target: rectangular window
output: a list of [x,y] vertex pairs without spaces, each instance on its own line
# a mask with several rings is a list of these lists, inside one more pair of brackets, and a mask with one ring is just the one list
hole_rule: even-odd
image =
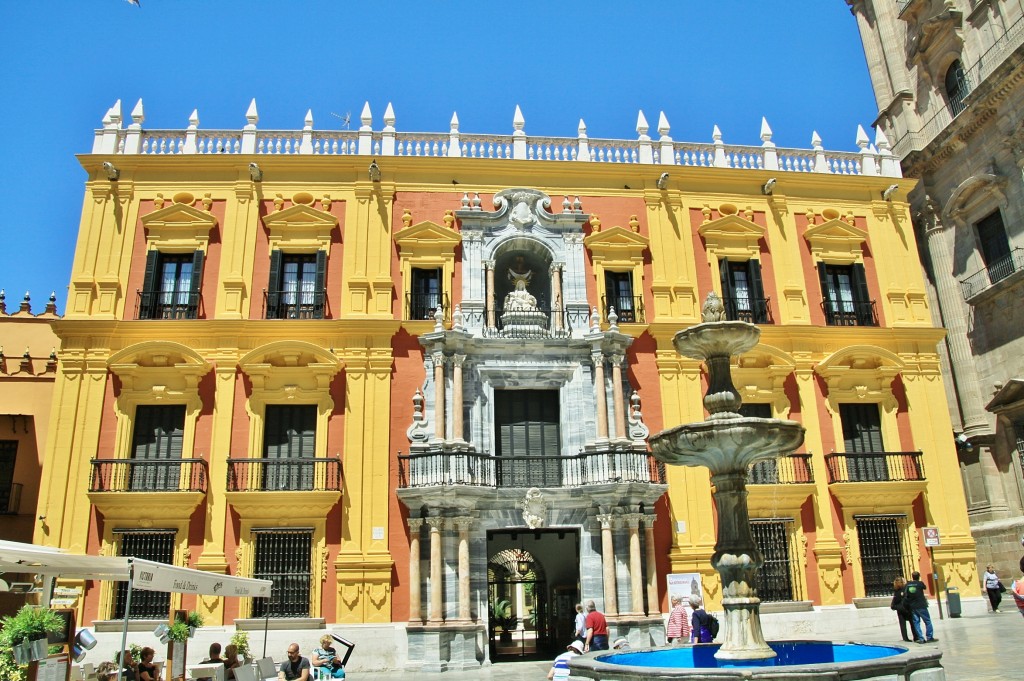
[[642,297],[634,296],[632,273],[628,272],[615,272],[607,271],[604,273],[605,279],[605,294],[604,307],[606,316],[610,308],[614,308],[618,317],[618,323],[631,323],[642,321],[639,314],[642,308]]
[[130,491],[174,491],[178,489],[185,419],[185,405],[139,405],[136,409],[131,457]]
[[[119,549],[119,556],[129,556],[167,564],[173,564],[176,531],[172,529],[144,530],[140,529],[115,529],[114,534],[120,536]],[[171,593],[155,591],[133,590],[129,619],[153,619],[165,621],[168,619]],[[118,581],[113,614],[114,619],[124,619],[127,600],[127,583]]]
[[870,297],[867,285],[864,265],[859,263],[847,266],[819,263],[819,276],[823,300],[822,305],[825,315],[826,324],[842,326],[878,326],[874,302]]
[[266,318],[271,319],[320,319],[324,317],[325,301],[326,251],[318,251],[314,254],[287,254],[275,249],[271,254],[271,258],[266,305]]
[[302,460],[315,458],[317,409],[316,405],[267,405],[265,412],[263,490],[313,490],[315,462]]
[[15,497],[20,496],[14,493],[15,487],[13,481],[18,441],[14,440],[0,440],[0,513],[17,513],[17,506]]
[[308,617],[310,611],[312,530],[308,529],[283,530],[253,530],[254,548],[254,578],[274,580],[270,599],[261,598],[253,599],[253,617]]
[[432,320],[437,309],[443,306],[441,284],[441,276],[442,270],[438,268],[430,269],[413,268],[411,272],[411,288],[409,292],[408,309],[408,320]]
[[794,573],[794,569],[799,563],[795,556],[795,548],[791,539],[793,519],[757,519],[751,518],[750,523],[751,531],[755,541],[764,558],[764,563],[756,574],[756,582],[757,594],[763,602],[791,601],[798,600],[797,586],[799,582]]
[[893,581],[898,576],[909,577],[911,570],[911,562],[905,550],[904,536],[907,525],[906,515],[873,515],[871,516],[855,516],[862,571],[866,596],[891,596],[893,591]]
[[1014,268],[1010,255],[1009,243],[1000,211],[997,210],[979,221],[976,226],[981,252],[989,277],[990,283],[995,283],[1005,278],[1014,272]]
[[884,446],[882,439],[879,406],[875,403],[844,403],[839,405],[846,456],[849,481],[858,482],[884,481],[889,479]]
[[499,462],[499,486],[512,487],[548,487],[561,485],[561,458],[559,393],[553,390],[496,390],[494,412],[498,456],[503,460]]
[[722,293],[727,319],[760,324],[771,323],[767,300],[764,296],[761,274],[760,261],[755,259],[742,262],[734,262],[723,258],[719,260]]
[[196,319],[198,314],[204,256],[203,250],[187,254],[169,254],[156,251],[149,251],[147,258],[143,289],[139,294],[138,319]]

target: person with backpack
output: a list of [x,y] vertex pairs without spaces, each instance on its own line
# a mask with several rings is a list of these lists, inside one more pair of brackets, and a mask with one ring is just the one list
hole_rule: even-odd
[[[912,614],[912,624],[915,636],[915,641],[920,644],[939,641],[934,636],[933,626],[928,609],[928,603],[926,595],[926,585],[920,581],[920,573],[916,571],[912,573],[912,580],[908,581],[904,588],[904,599]],[[923,632],[921,626],[922,621],[926,626]]]
[[703,609],[701,599],[696,595],[691,595],[688,602],[693,611],[691,618],[691,641],[698,643],[712,643],[718,632],[718,620]]

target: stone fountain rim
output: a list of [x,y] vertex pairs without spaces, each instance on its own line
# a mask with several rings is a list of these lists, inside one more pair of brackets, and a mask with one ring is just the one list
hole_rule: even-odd
[[[857,641],[829,641],[810,639],[767,640],[767,644],[802,644],[858,645],[903,650],[895,655],[869,660],[793,665],[769,666],[704,667],[684,668],[625,665],[603,662],[597,658],[619,654],[648,653],[671,650],[669,646],[633,649],[621,652],[597,651],[571,657],[569,662],[570,670],[592,671],[598,675],[590,678],[700,678],[704,676],[722,678],[741,678],[746,679],[768,676],[774,679],[787,678],[781,674],[791,671],[802,676],[810,672],[825,674],[832,673],[856,673],[858,678],[870,679],[886,677],[886,672],[898,670],[917,670],[931,668],[943,669],[940,663],[942,652],[936,649],[924,649],[912,648],[904,645]],[[687,643],[677,647],[721,647],[721,642],[702,644]],[[866,677],[860,674],[861,670],[870,670],[874,674]]]
[[654,440],[688,430],[698,432],[711,429],[720,430],[727,427],[742,426],[752,427],[769,426],[781,429],[790,430],[796,428],[807,430],[801,422],[789,419],[738,416],[734,417],[722,417],[709,418],[702,421],[680,424],[671,428],[665,429],[649,437],[649,442],[653,442]]

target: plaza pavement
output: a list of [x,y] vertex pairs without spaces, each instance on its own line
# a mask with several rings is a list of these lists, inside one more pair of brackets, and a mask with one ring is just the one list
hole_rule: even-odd
[[[960,618],[940,620],[933,603],[931,609],[937,642],[924,645],[937,647],[943,654],[942,661],[948,681],[999,681],[1024,678],[1024,619],[1012,604],[1003,603],[1010,608],[998,614],[984,613],[966,614]],[[529,681],[545,679],[551,662],[506,662],[471,671],[453,672],[437,675],[418,672],[351,672],[348,677],[352,681],[420,681],[435,677],[440,681]],[[842,638],[846,641],[902,645],[896,617],[893,612],[891,626],[846,630]],[[925,647],[910,642],[908,646]]]

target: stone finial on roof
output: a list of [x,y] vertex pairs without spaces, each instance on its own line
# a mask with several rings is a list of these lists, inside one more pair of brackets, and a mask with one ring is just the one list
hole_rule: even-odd
[[773,132],[768,123],[765,117],[762,117],[760,132],[760,136],[765,146],[771,144],[771,146],[775,146],[772,141]]
[[311,109],[308,109],[306,114],[304,118],[304,130],[312,130],[314,121]]
[[646,119],[642,110],[639,110],[636,128],[637,133],[642,137],[646,136],[649,129],[649,125]]
[[457,112],[453,112],[453,115],[450,121],[450,131],[455,132],[459,131],[459,120],[457,114]]
[[247,122],[246,128],[254,128],[258,122],[259,117],[255,98],[253,98],[250,103],[245,114]]
[[27,290],[20,305],[19,312],[31,313],[30,294]]
[[198,128],[200,121],[197,107],[190,115],[188,119],[189,123],[189,128],[194,129]]
[[525,119],[522,113],[519,105],[516,105],[513,120],[513,126],[515,133],[513,134],[524,134],[523,131],[525,124]]
[[862,125],[857,126],[856,142],[857,146],[862,150],[866,150],[870,142],[870,141]]
[[144,120],[144,113],[143,100],[140,98],[137,102],[131,113],[132,122],[132,127],[140,128]]
[[396,119],[392,103],[390,101],[386,108],[383,118],[384,123],[386,129],[389,128],[393,129]]
[[5,303],[6,296],[5,289],[0,289],[0,314],[6,314],[6,301]]
[[823,149],[822,144],[822,140],[816,130],[812,132],[811,145],[814,150]]
[[585,123],[584,119],[580,118],[578,126],[578,137],[584,138],[587,137],[587,127]]
[[19,370],[22,373],[27,373],[32,374],[33,372],[32,360],[29,348],[27,346],[21,358]]
[[56,295],[54,290],[51,293],[44,311],[45,314],[57,314],[56,301]]
[[659,134],[663,137],[669,135],[670,129],[670,125],[667,119],[666,115],[664,111],[660,111],[659,115],[658,126],[658,130]]
[[888,139],[881,127],[876,128],[875,144],[878,149],[884,151],[888,151],[890,148],[890,144]]
[[716,144],[722,141],[723,137],[722,132],[717,124],[713,126],[712,139]]
[[108,117],[111,124],[116,127],[120,127],[122,119],[122,107],[121,100],[118,98],[108,112]]
[[51,352],[48,358],[45,369],[46,373],[55,373],[57,368],[57,354],[54,347]]
[[370,102],[366,101],[360,115],[360,120],[362,128],[369,128],[372,123],[372,115],[369,103]]

